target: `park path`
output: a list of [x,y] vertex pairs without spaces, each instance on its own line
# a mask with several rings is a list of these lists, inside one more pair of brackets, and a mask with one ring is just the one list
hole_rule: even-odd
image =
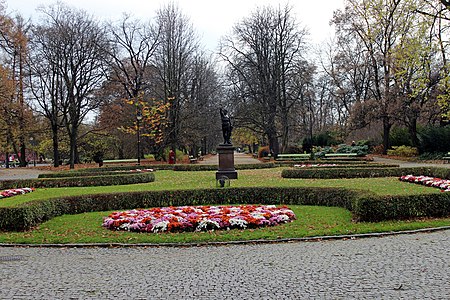
[[[82,248],[0,247],[0,299],[110,299],[115,298],[138,299],[356,299],[450,299],[450,261],[447,256],[450,245],[450,229],[437,232],[390,236],[378,238],[348,239],[328,241],[192,247]],[[36,176],[41,170],[23,169],[7,170],[1,169],[0,177],[25,177]],[[235,157],[236,163],[254,160],[240,154]],[[395,163],[393,160],[376,160],[380,162]],[[400,162],[402,166],[412,166],[411,163]]]
[[37,178],[39,174],[53,172],[51,171],[45,170],[41,170],[33,167],[29,167],[23,168],[17,167],[15,168],[0,168],[0,180],[7,180],[26,179],[30,179]]
[[83,248],[56,248],[0,247],[0,299],[450,299],[450,261],[447,256],[450,245],[450,230],[437,232],[374,238],[338,240],[331,241],[191,247]]

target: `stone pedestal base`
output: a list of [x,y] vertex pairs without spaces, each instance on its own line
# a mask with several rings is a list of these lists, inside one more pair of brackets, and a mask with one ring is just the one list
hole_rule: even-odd
[[234,167],[234,152],[235,148],[231,145],[220,144],[217,148],[217,150],[219,157],[219,167],[217,172],[216,173],[216,180],[220,179],[221,177],[225,176],[230,179],[237,179],[238,177],[237,173]]

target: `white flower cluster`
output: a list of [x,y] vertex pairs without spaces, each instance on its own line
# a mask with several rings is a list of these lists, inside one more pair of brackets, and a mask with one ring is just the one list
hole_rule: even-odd
[[245,220],[237,218],[231,218],[229,221],[231,227],[235,227],[233,226],[239,227],[244,229],[247,228],[247,224],[248,224]]
[[216,229],[220,229],[220,226],[218,222],[204,218],[203,220],[199,222],[197,228],[194,230],[199,231],[211,229],[212,230]]
[[163,232],[167,231],[167,228],[169,224],[169,221],[162,221],[157,223],[153,226],[152,230],[154,233]]

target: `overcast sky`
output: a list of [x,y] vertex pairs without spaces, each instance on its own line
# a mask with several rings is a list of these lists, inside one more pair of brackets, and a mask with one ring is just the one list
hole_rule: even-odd
[[[166,0],[64,0],[63,2],[75,7],[83,9],[103,20],[118,20],[124,12],[144,20],[154,17],[155,13],[163,4],[173,2],[178,4],[184,14],[189,17],[200,37],[203,44],[211,51],[215,51],[221,37],[230,32],[234,24],[251,14],[257,6],[271,5],[276,7],[279,5],[283,6],[287,3],[293,6],[297,21],[310,32],[310,40],[314,43],[320,43],[327,40],[333,33],[333,29],[328,25],[335,9],[343,8],[343,0],[291,0],[290,2],[282,0],[180,0],[176,1]],[[8,13],[18,12],[26,18],[36,16],[36,8],[41,5],[57,3],[53,0],[6,0]]]

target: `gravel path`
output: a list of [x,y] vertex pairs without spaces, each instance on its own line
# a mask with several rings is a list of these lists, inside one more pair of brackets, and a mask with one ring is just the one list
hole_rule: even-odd
[[254,245],[239,245],[215,247],[165,248],[0,248],[0,299],[243,299],[450,299],[450,280],[448,252],[450,245],[450,231],[378,238],[321,242]]
[[26,179],[30,179],[37,178],[39,174],[52,172],[53,171],[38,170],[40,169],[32,168],[33,167],[22,168],[16,167],[18,168],[10,168],[8,169],[4,168],[0,168],[0,180],[7,180]]

